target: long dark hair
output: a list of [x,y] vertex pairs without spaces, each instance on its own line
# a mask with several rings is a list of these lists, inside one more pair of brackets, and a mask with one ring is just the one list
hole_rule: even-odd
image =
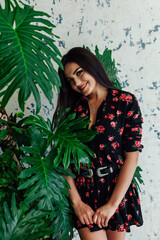
[[[112,83],[109,79],[102,64],[96,56],[88,50],[84,48],[80,47],[75,47],[71,49],[63,56],[62,61],[64,68],[67,63],[73,62],[77,64],[95,78],[95,80],[103,86],[107,88],[117,89]],[[73,90],[68,82],[65,77],[64,72],[60,67],[58,70],[58,72],[61,80],[62,86],[60,90],[60,93],[58,97],[58,100],[56,112],[63,106],[66,109],[68,107],[74,108],[82,95]]]

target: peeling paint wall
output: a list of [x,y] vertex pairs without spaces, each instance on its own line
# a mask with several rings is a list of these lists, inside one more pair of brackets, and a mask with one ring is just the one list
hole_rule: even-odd
[[[144,220],[144,225],[140,228],[132,227],[132,232],[127,235],[127,240],[135,239],[138,240],[160,240],[160,190],[159,186],[160,182],[160,69],[159,65],[160,61],[160,2],[156,0],[69,0],[27,0],[29,4],[34,5],[36,9],[45,11],[51,15],[53,23],[57,26],[53,32],[61,38],[57,41],[57,45],[63,54],[67,52],[71,47],[87,45],[93,50],[97,44],[101,52],[107,47],[113,51],[113,58],[115,59],[118,72],[119,79],[124,89],[130,91],[136,95],[139,101],[142,111],[144,119],[143,132],[143,143],[145,147],[139,158],[139,164],[143,170],[143,178],[146,184],[142,186],[141,199]],[[51,107],[44,97],[44,99],[41,114],[47,117],[52,117],[55,101]],[[18,110],[15,95],[7,108],[8,112]],[[26,113],[35,113],[35,106],[32,99],[27,102],[27,108]],[[79,239],[76,232],[74,240]]]

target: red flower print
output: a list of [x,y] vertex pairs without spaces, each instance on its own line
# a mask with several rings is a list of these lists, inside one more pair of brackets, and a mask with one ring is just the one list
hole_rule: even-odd
[[135,119],[137,119],[139,115],[140,114],[136,114],[132,117]]
[[109,116],[105,115],[104,118],[107,119],[108,117]]
[[138,204],[140,204],[140,199],[137,199]]
[[89,192],[87,192],[85,193],[86,197],[89,197]]
[[118,213],[119,212],[119,208],[117,208],[115,212],[116,213]]
[[106,129],[101,125],[97,127],[97,131],[100,133],[101,133]]
[[132,196],[132,192],[129,192],[129,195]]
[[142,135],[142,128],[139,129],[139,134]]
[[140,147],[141,145],[141,141],[135,141],[135,145],[136,147]]
[[90,179],[91,179],[91,183],[95,182],[94,181],[92,176]]
[[133,139],[133,137],[129,137],[126,139],[131,140]]
[[119,147],[119,143],[117,142],[113,142],[112,144],[113,148],[115,148]]
[[97,203],[97,199],[95,199],[95,203]]
[[82,225],[79,219],[78,221],[77,219],[76,223],[78,227],[81,227]]
[[103,183],[106,181],[104,180],[106,179],[102,178],[99,180]]
[[113,127],[117,126],[116,125],[116,122],[113,121],[109,124]]
[[132,187],[135,188],[135,184],[132,184]]
[[114,137],[112,136],[111,135],[108,139],[109,141],[113,141]]
[[127,114],[128,118],[129,117],[133,115],[133,111],[129,111]]
[[128,223],[126,222],[123,223],[125,224],[123,225],[128,226]]
[[138,128],[131,128],[131,130],[132,132],[137,131],[138,131]]
[[85,183],[85,178],[81,176],[80,175],[77,179],[77,182],[81,184],[79,185],[81,185]]
[[137,226],[140,224],[138,222],[134,220],[134,222],[136,225]]
[[114,96],[119,92],[117,90],[113,90],[112,95]]
[[82,114],[79,116],[83,117],[87,115],[85,113],[80,113]]
[[89,228],[93,228],[93,225],[89,224],[88,226]]
[[126,96],[125,93],[122,93],[119,98],[123,100],[121,101],[125,101]]
[[111,181],[114,183],[118,182],[117,181],[117,177]]
[[90,179],[87,179],[87,183],[90,183]]
[[132,100],[132,96],[131,95],[127,95],[125,98],[125,101],[130,102]]
[[103,160],[104,159],[100,158],[99,159],[100,164],[102,164]]
[[90,185],[91,184],[87,183],[87,189],[90,189]]
[[109,155],[107,155],[107,158],[110,162],[111,160],[111,156]]
[[119,98],[115,97],[114,96],[113,101],[117,102],[119,100],[117,99]]
[[78,106],[77,110],[80,112],[82,111],[82,106],[80,106],[82,105]]
[[115,106],[111,105],[111,109],[115,109]]
[[130,127],[130,125],[128,124],[126,124],[125,127]]
[[128,216],[128,220],[131,220],[132,219],[132,215],[130,214],[128,214],[127,218]]
[[122,135],[124,130],[124,127],[123,127],[119,130],[119,134]]
[[117,115],[120,115],[122,112],[118,110],[117,109],[117,113],[116,111]]
[[104,144],[100,144],[99,147],[101,151],[104,147]]
[[75,107],[74,112],[77,112],[77,108],[76,109]]
[[91,168],[95,168],[94,163],[93,165],[93,161],[91,164]]
[[108,118],[112,120],[114,117],[114,115],[113,114],[109,114]]
[[124,202],[122,201],[121,200],[120,207],[123,207],[124,206]]
[[120,164],[123,165],[124,164],[122,160],[120,159],[119,159],[115,162]]
[[95,154],[94,152],[94,157],[97,158],[96,152]]
[[122,224],[119,228],[120,231],[124,231],[124,224]]

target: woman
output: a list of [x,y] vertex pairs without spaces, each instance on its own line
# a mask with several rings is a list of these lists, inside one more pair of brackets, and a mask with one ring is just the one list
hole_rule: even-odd
[[133,94],[115,88],[109,79],[102,65],[96,56],[84,48],[77,47],[71,49],[62,59],[64,70],[59,69],[59,73],[62,84],[62,86],[58,102],[58,107],[62,106],[66,107],[70,106],[77,114],[77,117],[82,117],[87,115],[91,121],[88,128],[99,132],[95,138],[87,144],[94,152],[95,158],[91,158],[91,166],[88,170],[87,166],[81,166],[81,170],[79,174],[72,168],[71,169],[76,175],[76,180],[68,176],[67,179],[71,188],[69,191],[75,214],[75,225],[82,240],[95,240],[99,239],[104,240],[121,240],[125,239],[126,232],[130,232],[130,226],[133,225],[141,226],[143,223],[139,197],[132,179],[137,166],[139,152],[142,148],[141,141],[141,125],[142,121],[141,114],[136,98]]

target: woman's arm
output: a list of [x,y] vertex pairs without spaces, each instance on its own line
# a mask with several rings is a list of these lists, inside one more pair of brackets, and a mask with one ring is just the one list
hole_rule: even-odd
[[68,189],[69,191],[70,198],[73,204],[73,208],[75,213],[83,225],[84,224],[88,224],[86,225],[93,224],[93,220],[92,219],[94,212],[90,206],[86,204],[82,201],[80,196],[78,192],[73,178],[69,176],[64,176],[69,184],[71,189]]
[[94,215],[93,220],[93,222],[97,224],[100,227],[104,226],[104,227],[108,225],[108,222],[109,220],[115,212],[118,207],[118,206],[124,197],[130,185],[134,175],[138,162],[139,151],[134,151],[136,152],[126,152],[125,155],[125,160],[123,165],[121,168],[117,181],[116,185],[110,198],[108,202],[103,206],[98,209],[97,210]]

